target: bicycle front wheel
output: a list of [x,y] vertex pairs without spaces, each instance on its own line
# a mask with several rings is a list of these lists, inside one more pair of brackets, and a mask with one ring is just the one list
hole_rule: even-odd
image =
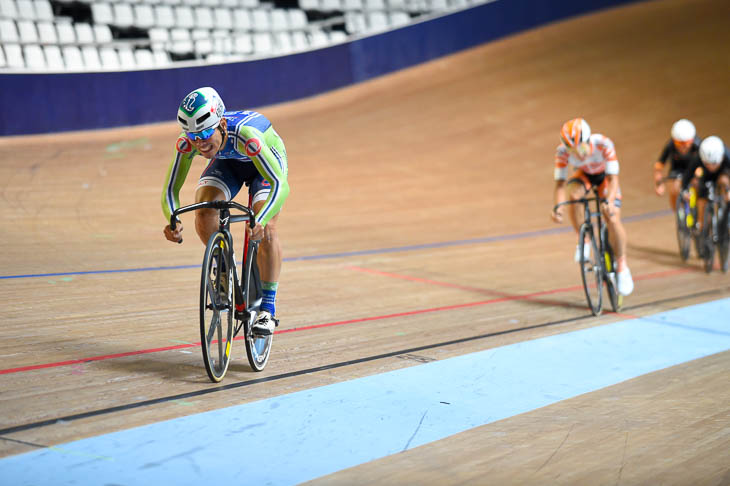
[[200,293],[200,322],[201,344],[204,362],[209,378],[214,382],[221,382],[229,366],[233,339],[233,268],[232,253],[227,235],[221,232],[216,232],[211,237],[207,245],[203,262]]
[[606,289],[613,311],[618,312],[622,305],[623,297],[618,293],[617,286],[617,277],[616,264],[613,251],[608,238],[607,228],[604,226],[601,231],[601,243],[603,255],[603,277],[606,285]]
[[593,226],[589,223],[585,223],[581,226],[579,235],[580,239],[580,266],[584,290],[589,307],[593,315],[600,315],[602,308],[602,284],[603,280],[601,258],[596,244]]
[[712,203],[708,202],[705,207],[705,212],[704,216],[701,240],[702,240],[704,265],[706,273],[711,273],[714,265],[715,247],[713,228],[714,207]]
[[245,314],[248,320],[245,324],[245,342],[247,357],[253,371],[263,371],[268,361],[273,341],[273,335],[263,336],[255,335],[251,332],[251,328],[259,312],[262,298],[262,290],[257,261],[257,244],[249,242],[243,267],[243,273],[241,281],[241,287],[247,311]]
[[687,261],[690,253],[692,240],[690,221],[692,217],[688,203],[687,205],[681,195],[677,196],[676,209],[676,230],[680,256],[683,261]]

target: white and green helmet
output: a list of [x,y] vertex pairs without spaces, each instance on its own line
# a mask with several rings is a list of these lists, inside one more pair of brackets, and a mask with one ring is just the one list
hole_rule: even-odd
[[211,87],[202,87],[191,92],[185,97],[179,106],[177,119],[181,127],[188,133],[193,133],[216,128],[219,124],[225,111],[225,107],[221,98],[215,89]]

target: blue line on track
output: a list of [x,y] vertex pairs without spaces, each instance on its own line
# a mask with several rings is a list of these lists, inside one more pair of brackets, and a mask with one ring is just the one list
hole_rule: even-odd
[[[315,255],[284,258],[284,262],[322,260],[358,256],[442,248],[475,244],[514,240],[570,232],[572,228],[563,226],[559,227],[519,233],[478,238],[395,247]],[[166,266],[102,270],[61,272],[49,273],[12,275],[0,276],[0,280],[6,279],[37,278],[87,275],[174,270],[199,268],[200,264],[188,265]],[[644,220],[666,215],[672,213],[668,209],[624,218],[624,222],[630,222]]]
[[10,457],[0,460],[0,478],[11,485],[132,484],[174,484],[178,486],[208,484],[250,484],[289,485],[296,484],[439,440],[478,427],[682,363],[730,350],[730,337],[725,318],[730,312],[730,298],[653,315],[528,341],[222,409],[192,415]]

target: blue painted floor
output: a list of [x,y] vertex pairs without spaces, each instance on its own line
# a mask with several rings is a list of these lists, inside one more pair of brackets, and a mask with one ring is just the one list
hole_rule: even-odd
[[177,419],[48,448],[0,460],[2,485],[143,485],[260,484],[283,485],[295,484],[427,443],[661,369],[730,349],[730,298],[644,317],[524,342],[372,376]]

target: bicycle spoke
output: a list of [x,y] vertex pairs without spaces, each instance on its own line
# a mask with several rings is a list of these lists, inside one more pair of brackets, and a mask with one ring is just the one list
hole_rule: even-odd
[[220,335],[221,330],[220,321],[220,315],[216,312],[212,317],[210,326],[207,335],[206,341],[209,345],[213,343],[214,334],[218,331]]

